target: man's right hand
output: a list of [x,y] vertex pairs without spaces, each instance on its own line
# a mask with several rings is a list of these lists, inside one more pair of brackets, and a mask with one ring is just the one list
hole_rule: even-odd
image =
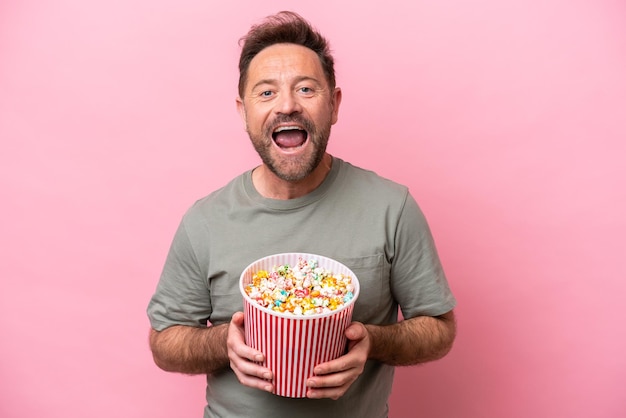
[[230,366],[236,375],[241,384],[266,391],[273,392],[273,385],[270,381],[274,378],[271,370],[258,364],[264,361],[264,356],[261,352],[250,347],[245,344],[244,333],[244,314],[241,312],[236,312],[232,317],[228,330],[227,339],[227,347]]

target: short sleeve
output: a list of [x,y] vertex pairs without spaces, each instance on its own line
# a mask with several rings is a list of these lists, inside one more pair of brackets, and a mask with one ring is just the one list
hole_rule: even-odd
[[200,265],[189,236],[184,218],[176,232],[172,243],[156,290],[148,305],[147,312],[152,328],[159,331],[174,325],[183,325],[201,327],[206,325],[212,310],[206,275]]
[[407,318],[424,315],[435,316],[443,314],[454,308],[456,301],[451,291],[439,258],[431,232],[423,213],[412,196],[408,194],[398,221],[395,239],[395,256],[392,262],[391,285],[393,294],[400,306],[403,316]]

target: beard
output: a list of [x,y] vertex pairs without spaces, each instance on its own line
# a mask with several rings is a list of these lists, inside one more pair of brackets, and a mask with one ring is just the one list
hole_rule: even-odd
[[[270,122],[266,124],[261,134],[256,134],[248,130],[248,134],[255,149],[259,155],[263,163],[279,178],[285,181],[292,182],[296,182],[305,179],[315,170],[322,160],[325,153],[330,135],[331,127],[331,122],[325,123],[319,128],[311,121],[300,115],[279,115]],[[282,123],[294,122],[306,130],[308,146],[313,150],[299,156],[285,157],[278,156],[272,153],[275,146],[272,135],[276,127]]]

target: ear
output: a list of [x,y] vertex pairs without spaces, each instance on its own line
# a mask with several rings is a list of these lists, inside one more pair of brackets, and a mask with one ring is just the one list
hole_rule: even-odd
[[341,102],[342,97],[342,93],[341,89],[337,87],[333,92],[333,95],[331,99],[332,107],[333,105],[332,112],[332,116],[331,123],[334,124],[337,122],[338,118],[339,109]]
[[244,130],[248,131],[247,130],[247,120],[246,115],[245,106],[242,99],[238,96],[236,99],[236,104],[237,110],[242,120],[244,126]]

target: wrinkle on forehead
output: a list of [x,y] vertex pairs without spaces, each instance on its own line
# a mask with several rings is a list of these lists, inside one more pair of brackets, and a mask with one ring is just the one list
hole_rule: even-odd
[[276,44],[266,48],[254,57],[250,64],[248,71],[248,84],[255,87],[262,83],[273,84],[292,84],[307,79],[314,81],[321,87],[327,88],[327,82],[318,56],[310,49],[299,45],[291,44]]

